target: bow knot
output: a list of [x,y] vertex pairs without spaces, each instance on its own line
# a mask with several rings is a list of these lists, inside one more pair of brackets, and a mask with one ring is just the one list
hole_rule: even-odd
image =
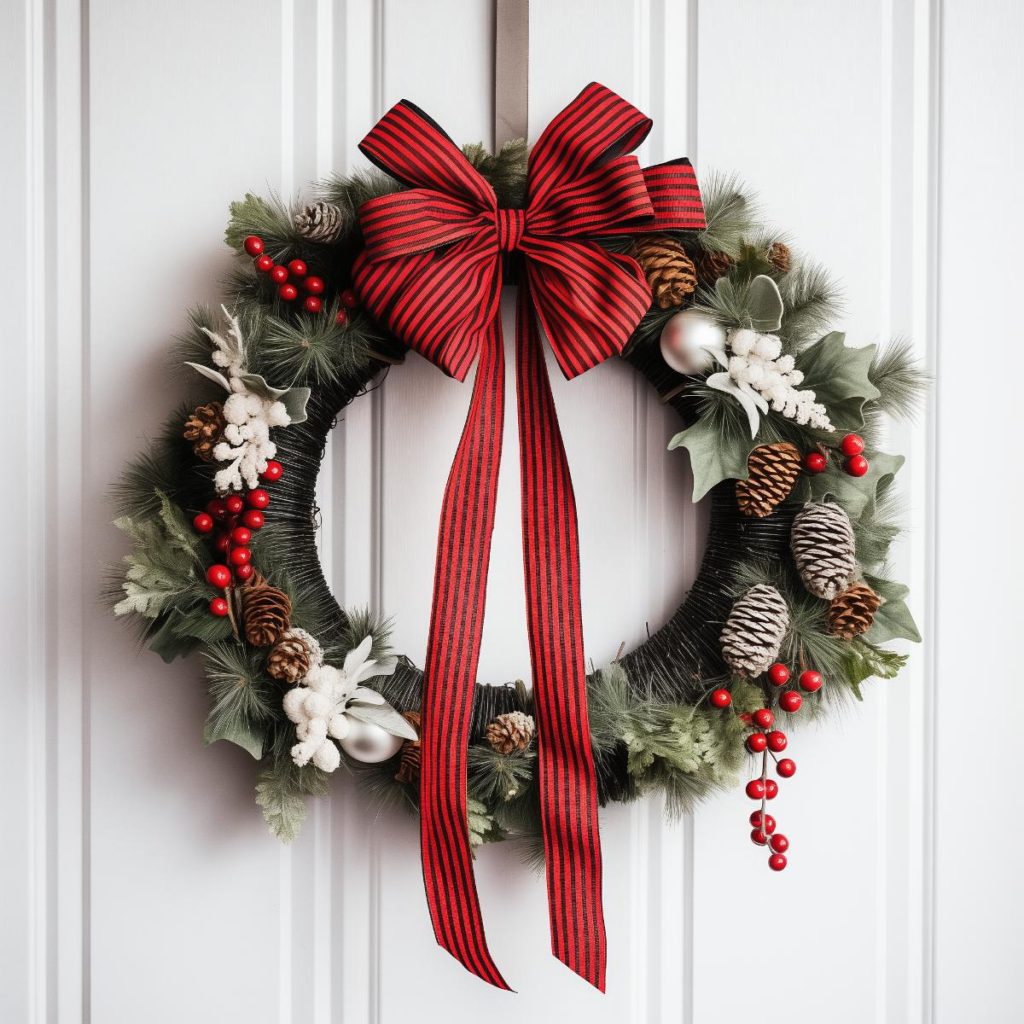
[[507,988],[487,948],[474,881],[467,827],[466,756],[483,621],[491,535],[494,522],[504,407],[504,359],[498,303],[504,253],[520,251],[524,266],[516,319],[516,374],[520,446],[524,570],[538,741],[540,807],[545,846],[552,950],[564,963],[603,991],[607,947],[601,904],[601,869],[596,772],[588,729],[575,502],[540,339],[544,333],[565,376],[574,377],[621,350],[650,304],[649,289],[636,260],[598,245],[605,236],[704,228],[703,208],[693,170],[685,159],[643,170],[629,151],[641,143],[652,125],[649,119],[605,87],[592,83],[546,128],[528,158],[526,210],[499,208],[493,188],[433,120],[405,99],[393,107],[361,143],[362,152],[407,188],[366,202],[358,212],[366,246],[353,267],[354,282],[367,309],[412,348],[461,381],[478,360],[469,413],[444,494],[422,696],[420,815],[423,871],[430,913],[437,941],[476,975]]
[[500,252],[511,252],[519,249],[525,229],[526,213],[523,209],[498,208],[496,212],[497,243]]

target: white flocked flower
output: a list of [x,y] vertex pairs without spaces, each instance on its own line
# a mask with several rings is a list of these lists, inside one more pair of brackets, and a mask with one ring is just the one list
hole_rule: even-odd
[[297,686],[286,693],[283,706],[286,715],[296,726],[297,742],[290,752],[295,765],[303,766],[311,762],[325,772],[333,772],[340,764],[340,752],[334,741],[344,740],[351,730],[351,719],[357,717],[366,718],[369,708],[379,709],[375,715],[384,729],[414,740],[417,734],[401,716],[390,707],[381,694],[361,684],[369,678],[392,674],[397,666],[394,658],[378,660],[369,658],[373,637],[368,635],[358,646],[347,654],[341,668],[327,664],[315,664]]

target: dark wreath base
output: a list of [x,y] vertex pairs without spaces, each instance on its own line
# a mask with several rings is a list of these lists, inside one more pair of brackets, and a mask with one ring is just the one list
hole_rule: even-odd
[[[642,699],[691,704],[703,697],[708,680],[728,673],[720,655],[719,634],[732,602],[729,586],[737,565],[753,558],[779,558],[787,549],[794,510],[784,507],[764,519],[743,517],[737,509],[733,481],[724,481],[712,490],[709,534],[699,573],[689,593],[667,623],[620,661],[634,693]],[[307,408],[308,420],[279,433],[277,456],[289,469],[275,488],[276,543],[295,589],[313,593],[338,609],[322,640],[340,643],[345,619],[324,578],[316,545],[317,522],[315,487],[328,436],[340,413],[360,394],[383,364],[376,364],[363,380],[314,389]],[[512,710],[525,710],[513,683],[493,685],[477,683],[473,696],[471,740],[480,739],[487,724],[497,715]],[[394,676],[378,679],[375,685],[397,710],[413,710],[419,707],[423,673],[409,659],[401,656]],[[662,393],[670,393],[682,379],[665,365],[654,345],[623,356]],[[631,790],[623,758],[612,758],[599,778],[602,804]],[[668,401],[688,426],[696,419],[694,401],[681,394]]]

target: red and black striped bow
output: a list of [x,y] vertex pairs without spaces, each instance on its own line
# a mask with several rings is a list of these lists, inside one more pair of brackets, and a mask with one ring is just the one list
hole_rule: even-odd
[[407,188],[365,203],[359,215],[366,247],[355,266],[355,283],[366,308],[412,347],[459,381],[478,363],[470,409],[446,487],[440,522],[432,611],[422,693],[421,840],[425,887],[436,940],[472,972],[498,987],[507,988],[487,949],[473,873],[466,814],[466,754],[481,636],[502,437],[504,370],[499,307],[503,253],[520,252],[524,269],[516,319],[516,367],[521,467],[524,568],[539,754],[540,793],[553,953],[601,991],[605,983],[606,945],[602,907],[596,776],[588,724],[580,602],[578,538],[575,500],[540,341],[541,327],[564,374],[570,379],[620,352],[651,302],[644,276],[632,257],[603,249],[594,239],[615,235],[704,228],[703,204],[692,168],[685,159],[642,170],[631,152],[646,136],[653,122],[610,90],[593,82],[550,123],[529,155],[526,209],[500,209],[493,189],[437,124],[415,105],[403,99],[386,114],[361,143],[363,153]]

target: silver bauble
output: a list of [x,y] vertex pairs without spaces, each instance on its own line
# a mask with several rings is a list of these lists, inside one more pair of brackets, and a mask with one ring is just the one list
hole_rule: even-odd
[[339,742],[342,749],[352,759],[365,763],[379,763],[389,759],[399,752],[404,742],[403,738],[392,735],[377,725],[359,720],[349,716],[349,733]]
[[726,342],[726,331],[712,319],[695,310],[686,310],[673,315],[664,326],[660,339],[660,348],[663,359],[671,368],[679,373],[689,375],[706,372],[714,365],[716,352],[724,358]]

